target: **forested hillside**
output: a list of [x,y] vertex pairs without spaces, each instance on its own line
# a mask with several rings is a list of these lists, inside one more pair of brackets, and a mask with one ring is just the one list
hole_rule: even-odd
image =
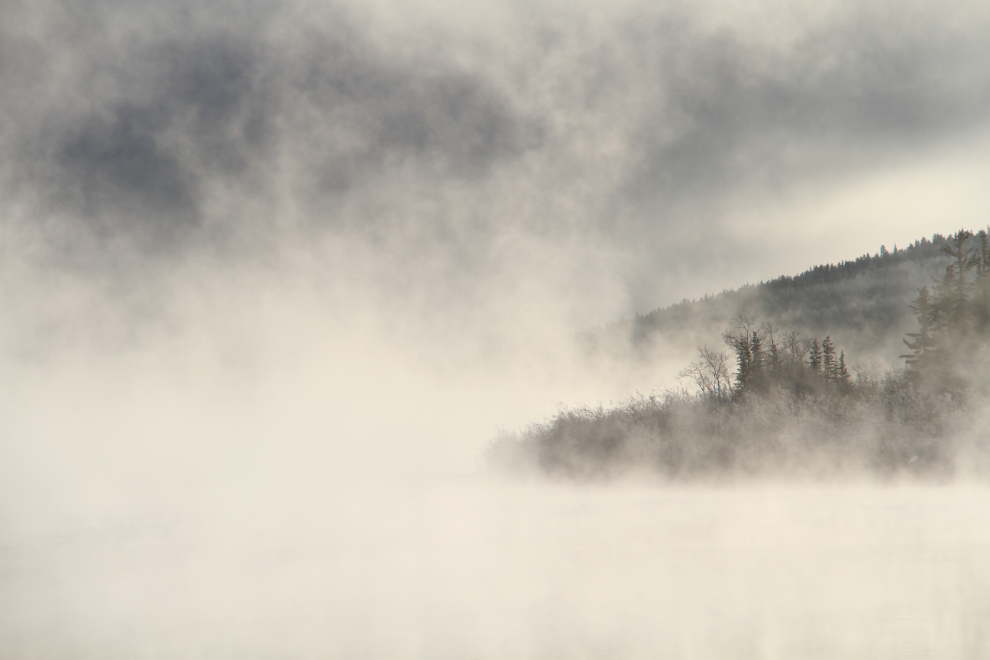
[[[639,470],[679,479],[707,475],[818,474],[862,472],[884,475],[908,473],[941,477],[962,473],[990,475],[990,231],[960,231],[947,238],[937,236],[908,248],[814,269],[798,275],[657,311],[630,324],[634,341],[644,342],[674,327],[681,332],[744,312],[724,325],[717,345],[697,345],[696,358],[679,373],[680,387],[646,397],[639,395],[620,406],[566,408],[547,421],[495,440],[488,455],[493,466],[534,469],[571,478],[599,477]],[[897,339],[900,365],[891,369],[849,364],[850,345],[838,338],[840,327],[848,337],[866,336],[860,345]],[[909,293],[904,289],[918,282],[916,276],[937,263],[943,272]],[[798,330],[823,326],[822,331],[807,337]]]
[[947,243],[947,237],[935,233],[931,239],[923,238],[903,249],[881,247],[877,253],[834,264],[816,266],[796,276],[785,276],[694,300],[688,300],[588,332],[584,336],[590,353],[635,360],[648,360],[657,355],[671,356],[693,351],[696,345],[718,345],[724,329],[740,315],[790,328],[806,336],[830,335],[860,361],[875,360],[887,365],[894,364],[903,348],[902,337],[913,328],[914,319],[909,306],[921,287],[928,285],[945,270],[950,258],[942,249]]

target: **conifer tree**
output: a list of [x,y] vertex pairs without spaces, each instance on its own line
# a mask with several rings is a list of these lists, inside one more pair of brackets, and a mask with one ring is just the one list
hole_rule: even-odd
[[772,377],[776,378],[783,370],[783,356],[777,345],[775,340],[771,334],[770,338],[771,340],[769,352],[768,370]]
[[747,390],[752,377],[752,355],[748,334],[740,339],[736,346],[738,368],[737,375],[737,388],[740,393]]
[[959,230],[941,250],[951,256],[954,261],[947,269],[945,278],[937,285],[938,297],[944,324],[956,335],[967,333],[969,305],[968,295],[969,291],[968,274],[977,264],[972,251],[965,246],[974,235],[966,230]]
[[[927,287],[919,290],[919,296],[910,307],[918,319],[919,331],[908,335],[904,341],[911,352],[902,356],[906,361],[909,377],[914,384],[944,392],[962,394],[967,388],[971,367],[965,363],[985,341],[990,331],[990,264],[990,243],[984,231],[974,236],[970,231],[960,230],[948,240],[940,249],[952,258],[943,278],[934,280],[931,292]],[[970,273],[975,270],[975,280],[970,282]]]
[[852,381],[845,362],[844,355],[844,351],[840,351],[839,361],[838,362],[836,382],[843,393],[849,393],[852,389]]
[[733,396],[741,396],[753,389],[755,383],[760,380],[760,372],[764,360],[762,344],[762,339],[766,329],[762,326],[757,327],[754,319],[740,315],[734,322],[735,330],[725,330],[722,336],[723,340],[732,350],[736,354],[737,367],[735,385],[732,389]]
[[747,391],[751,380],[752,370],[752,355],[748,332],[744,332],[739,334],[734,334],[727,330],[723,335],[723,339],[736,355],[737,364],[736,379],[734,390],[735,393],[740,395]]
[[986,342],[990,333],[990,235],[987,230],[981,230],[976,236],[977,247],[973,259],[976,273],[973,288],[974,325],[978,334],[982,337],[982,341]]
[[816,373],[821,373],[822,369],[822,351],[817,339],[816,337],[812,343],[809,358],[809,365],[812,371]]
[[956,264],[949,264],[946,268],[945,275],[940,279],[933,278],[933,283],[929,303],[932,309],[932,338],[944,339],[952,323],[953,314],[955,307],[954,293],[958,290]]
[[822,372],[827,383],[835,382],[837,370],[837,361],[835,355],[835,350],[829,335],[822,341]]
[[758,378],[762,375],[766,361],[762,344],[762,339],[757,331],[751,332],[750,349],[751,361],[750,366],[752,375]]
[[903,340],[912,353],[900,356],[905,359],[909,374],[916,383],[923,374],[931,372],[937,360],[937,310],[931,301],[928,287],[922,287],[919,291],[919,295],[910,307],[917,318],[919,326],[919,332],[907,334],[910,339]]

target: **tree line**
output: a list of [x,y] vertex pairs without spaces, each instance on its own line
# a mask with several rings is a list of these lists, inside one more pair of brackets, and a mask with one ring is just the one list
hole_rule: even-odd
[[960,395],[968,389],[975,375],[969,367],[973,358],[985,353],[990,345],[990,236],[987,229],[977,233],[961,230],[951,237],[942,250],[952,258],[942,278],[935,279],[931,287],[922,287],[910,307],[918,322],[918,332],[909,333],[904,342],[910,352],[900,357],[905,358],[908,378],[918,387]]
[[880,250],[872,256],[868,253],[854,259],[842,261],[837,264],[824,264],[813,267],[795,276],[781,276],[761,283],[760,286],[775,290],[799,287],[815,284],[833,282],[854,277],[860,273],[885,267],[894,263],[928,259],[938,255],[950,241],[943,235],[935,233],[930,240],[924,237],[900,250],[895,244],[892,252],[882,245]]
[[783,276],[756,284],[751,284],[675,304],[611,324],[579,333],[581,344],[590,355],[608,355],[642,366],[644,361],[655,360],[672,344],[684,345],[691,337],[704,336],[709,345],[725,348],[718,338],[740,313],[798,330],[805,336],[846,337],[845,355],[872,353],[896,356],[905,330],[913,325],[913,316],[908,306],[917,295],[917,288],[931,283],[931,277],[941,275],[949,258],[941,248],[949,242],[945,236],[935,234],[902,247],[896,245],[889,251],[883,246],[875,253],[833,264],[818,265],[794,276]]
[[597,478],[646,469],[676,480],[705,475],[795,473],[827,476],[846,469],[885,475],[908,473],[944,477],[960,470],[959,455],[982,456],[990,466],[990,435],[976,421],[990,398],[990,240],[987,230],[974,233],[962,230],[940,242],[939,251],[951,257],[943,275],[920,289],[910,306],[919,328],[906,336],[905,369],[883,371],[870,367],[850,367],[845,353],[829,335],[804,340],[797,331],[739,316],[721,337],[728,351],[704,347],[678,377],[692,381],[698,391],[669,390],[610,407],[562,409],[556,416],[519,432],[503,434],[489,445],[489,464],[509,469],[533,469],[570,478]]
[[790,329],[782,330],[770,321],[757,325],[753,319],[739,316],[733,328],[723,333],[723,341],[734,352],[736,368],[734,376],[729,373],[730,357],[723,352],[712,350],[706,346],[698,349],[699,358],[679,373],[678,378],[687,378],[695,384],[700,395],[718,401],[726,401],[752,395],[765,395],[773,389],[786,390],[796,394],[813,395],[831,391],[847,394],[853,390],[853,381],[846,361],[845,352],[837,348],[829,335],[820,344],[817,338],[807,341],[801,339],[798,332]]
[[[968,368],[972,358],[990,347],[990,237],[987,230],[973,232],[962,230],[946,239],[938,235],[926,245],[939,244],[939,250],[952,258],[942,278],[935,278],[931,287],[922,287],[910,307],[919,324],[919,331],[910,333],[904,341],[910,352],[904,355],[907,381],[920,390],[961,395],[966,391],[973,377]],[[740,316],[721,337],[735,358],[735,374],[730,374],[731,358],[723,352],[704,347],[698,349],[699,357],[678,374],[678,378],[691,380],[702,396],[718,401],[726,401],[782,389],[798,395],[852,394],[856,389],[844,352],[836,347],[830,335],[819,343],[818,337],[803,341],[797,331],[780,328],[770,321],[757,325],[754,319]],[[813,270],[793,279],[821,275],[817,269]]]

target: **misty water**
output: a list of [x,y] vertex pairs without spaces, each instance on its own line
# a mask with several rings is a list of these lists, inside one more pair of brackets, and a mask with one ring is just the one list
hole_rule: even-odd
[[505,482],[476,477],[287,489],[238,502],[35,530],[4,538],[0,579],[0,645],[6,658],[304,658],[981,658],[990,651],[990,493],[984,486],[866,485],[661,486],[649,483],[576,486]]
[[[485,471],[485,449],[568,406],[597,410],[684,386],[676,377],[702,347],[721,348],[722,320],[764,310],[842,348],[853,374],[899,369],[915,291],[944,270],[935,258],[832,283],[833,276],[780,298],[711,294],[858,258],[879,268],[923,237],[985,226],[990,199],[990,5],[961,0],[944,2],[545,0],[207,0],[0,0],[0,660],[426,659],[990,658],[990,454],[954,450],[990,447],[988,409],[977,399],[946,433],[945,470],[924,472],[925,452],[894,453],[880,479],[823,460],[805,477],[726,469],[720,474],[573,483]],[[841,436],[818,424],[801,437],[842,448],[865,439],[897,445],[897,428],[880,415],[865,417],[863,437]],[[742,444],[782,447],[748,431]],[[705,297],[702,309],[674,302]]]
[[607,400],[657,381],[663,365],[648,373],[588,367],[564,353],[515,351],[502,361],[459,348],[469,359],[450,362],[451,344],[429,345],[424,358],[383,331],[346,331],[313,300],[294,288],[269,297],[215,296],[179,315],[183,329],[102,351],[91,342],[62,346],[55,356],[28,348],[0,363],[6,388],[0,407],[0,655],[10,659],[252,658],[430,659],[439,658],[990,658],[990,491],[979,469],[967,477],[964,455],[954,480],[878,479],[855,473],[818,473],[814,479],[748,478],[727,474],[722,482],[669,483],[639,475],[637,479],[569,484],[541,477],[498,476],[485,471],[483,452],[501,423],[515,429],[553,413],[557,396],[569,401]]

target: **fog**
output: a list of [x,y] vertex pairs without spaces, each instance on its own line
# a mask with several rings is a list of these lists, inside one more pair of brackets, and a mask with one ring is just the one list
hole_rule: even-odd
[[800,657],[990,656],[985,487],[974,477],[947,483],[874,483],[864,477],[676,486],[651,480],[582,486],[497,478],[484,468],[484,449],[500,429],[520,429],[565,405],[605,403],[671,386],[690,355],[678,349],[645,366],[589,359],[579,349],[578,332],[666,304],[986,222],[990,93],[988,11],[968,3],[794,3],[402,2],[0,2],[0,345],[0,657]]
[[164,516],[85,529],[66,527],[60,534],[5,549],[4,634],[6,654],[36,657],[524,657],[848,657],[985,657],[987,641],[987,499],[985,489],[766,488],[740,490],[535,487],[393,487],[356,488],[315,493],[297,491],[250,511],[243,507],[218,521],[206,515],[179,520]]

